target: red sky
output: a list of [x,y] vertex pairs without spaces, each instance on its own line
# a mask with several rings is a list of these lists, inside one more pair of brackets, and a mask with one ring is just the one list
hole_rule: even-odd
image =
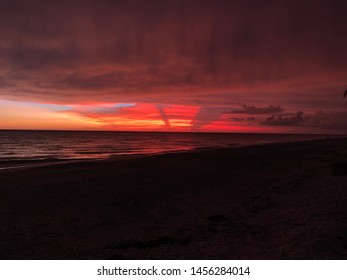
[[347,133],[347,99],[342,98],[347,82],[347,2],[336,0],[286,1],[202,0],[90,1],[12,1],[0,2],[0,129],[77,129],[124,130],[266,132],[333,133]]

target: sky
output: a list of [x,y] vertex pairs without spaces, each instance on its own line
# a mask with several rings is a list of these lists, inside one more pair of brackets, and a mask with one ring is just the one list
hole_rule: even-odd
[[347,2],[342,0],[266,0],[262,1],[240,0],[134,0],[28,1],[5,0],[0,2],[0,129],[41,129],[163,131],[317,133],[347,134],[347,98],[342,98],[347,86]]

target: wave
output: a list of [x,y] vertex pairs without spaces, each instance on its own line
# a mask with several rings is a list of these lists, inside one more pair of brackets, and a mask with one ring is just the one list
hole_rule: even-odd
[[27,165],[51,163],[74,160],[101,159],[113,158],[118,156],[141,155],[149,155],[216,148],[231,147],[243,145],[249,145],[279,142],[283,142],[318,139],[323,135],[285,135],[263,134],[240,134],[166,133],[140,133],[96,132],[72,132],[12,131],[0,131],[0,167],[9,166]]

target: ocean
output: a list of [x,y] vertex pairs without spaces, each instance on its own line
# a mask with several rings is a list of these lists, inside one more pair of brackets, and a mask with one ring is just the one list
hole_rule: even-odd
[[147,155],[210,148],[219,148],[280,142],[300,141],[316,139],[321,139],[327,136],[321,135],[289,134],[253,134],[231,133],[179,133],[147,132],[114,132],[92,131],[46,131],[12,130],[0,130],[0,168],[2,169],[17,166],[73,160],[100,159],[105,159],[118,156],[137,155]]

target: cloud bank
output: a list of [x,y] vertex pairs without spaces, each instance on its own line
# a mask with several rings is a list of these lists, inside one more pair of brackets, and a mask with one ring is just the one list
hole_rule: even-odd
[[[105,0],[48,1],[38,0],[26,1],[14,0],[1,2],[0,10],[0,99],[71,106],[76,114],[94,116],[131,113],[140,107],[128,108],[105,108],[103,104],[148,104],[154,111],[149,114],[149,120],[157,116],[166,128],[173,127],[172,119],[179,121],[180,116],[172,117],[167,106],[179,106],[194,107],[195,117],[183,121],[190,123],[194,130],[198,130],[212,123],[227,119],[225,112],[235,114],[230,121],[254,122],[252,116],[257,115],[258,124],[270,126],[291,126],[304,125],[307,117],[320,110],[338,112],[347,110],[342,95],[346,83],[347,71],[346,1],[336,0],[249,1],[239,0],[148,0],[144,1],[132,0],[109,1]],[[305,122],[294,112],[305,111]],[[92,106],[91,111],[83,111],[77,106]],[[277,115],[286,112],[295,114],[286,117]],[[254,104],[237,108],[238,104]],[[311,121],[311,125],[321,123]]]
[[[239,99],[241,95],[252,97],[256,91],[272,91],[272,86],[286,92],[290,84],[295,85],[302,91],[311,82],[321,85],[330,84],[333,88],[342,83],[338,79],[346,73],[346,55],[345,48],[347,41],[345,34],[347,3],[343,1],[327,1],[323,0],[278,2],[269,0],[262,3],[218,0],[210,1],[86,1],[8,1],[2,4],[0,11],[0,34],[2,39],[0,45],[0,75],[1,97],[29,100],[40,100],[59,103],[65,102],[119,102],[123,100],[130,102],[142,101],[147,97],[162,103],[168,95],[178,98],[194,93],[219,94],[228,91],[228,100]],[[188,103],[194,97],[185,99]]]

